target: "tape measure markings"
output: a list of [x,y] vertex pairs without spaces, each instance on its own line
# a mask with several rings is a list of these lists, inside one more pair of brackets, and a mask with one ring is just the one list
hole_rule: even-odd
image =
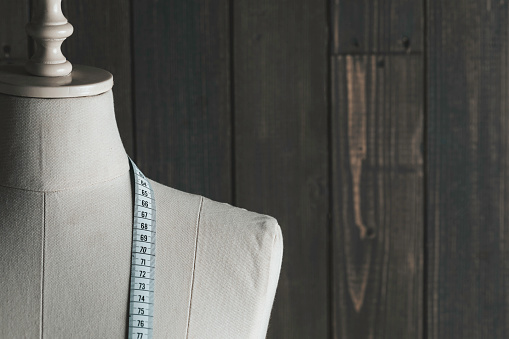
[[133,339],[148,339],[152,338],[153,328],[153,315],[155,276],[155,248],[156,210],[154,193],[149,182],[131,159],[129,159],[131,164],[134,175],[134,210],[133,229],[132,254],[131,272],[129,314],[129,333],[128,338]]

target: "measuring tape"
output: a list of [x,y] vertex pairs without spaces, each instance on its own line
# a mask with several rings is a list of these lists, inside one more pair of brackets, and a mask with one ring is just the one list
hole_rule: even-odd
[[156,209],[154,193],[149,182],[133,161],[129,158],[134,175],[134,210],[132,254],[130,285],[130,293],[128,338],[133,339],[147,339],[152,338],[153,330],[154,297],[155,281],[155,245],[156,223]]

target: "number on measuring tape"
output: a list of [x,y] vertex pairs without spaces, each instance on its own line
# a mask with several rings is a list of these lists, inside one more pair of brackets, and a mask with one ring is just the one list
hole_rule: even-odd
[[130,158],[131,165],[134,175],[134,211],[131,274],[130,287],[129,325],[128,338],[133,339],[145,339],[152,338],[153,328],[154,301],[155,273],[155,245],[156,223],[156,208],[154,194],[150,184],[144,175]]

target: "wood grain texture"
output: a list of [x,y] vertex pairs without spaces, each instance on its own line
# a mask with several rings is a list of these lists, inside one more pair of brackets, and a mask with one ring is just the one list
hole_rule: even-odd
[[130,6],[128,1],[118,0],[62,0],[63,13],[74,27],[74,33],[63,43],[62,50],[67,59],[73,64],[80,64],[102,68],[113,74],[115,83],[113,88],[116,118],[122,140],[128,154],[134,156],[132,87],[130,26]]
[[28,0],[21,0],[19,1],[0,1],[0,62],[4,63],[18,59],[26,60],[28,57],[28,38],[25,32],[25,26],[29,21],[29,4]]
[[364,53],[411,52],[423,52],[423,2],[410,0],[394,0],[390,1],[374,0],[330,0],[331,12],[332,45],[331,49],[334,54],[355,53],[353,54]]
[[149,1],[134,0],[134,27],[135,94],[136,110],[137,155],[138,163],[150,177],[164,184],[192,193],[201,194],[216,200],[227,202],[232,201],[231,140],[230,49],[229,0]]
[[333,337],[345,339],[380,338],[422,338],[423,312],[423,158],[422,150],[424,114],[423,107],[423,57],[414,55],[393,55],[389,56],[347,56],[333,57],[331,62],[332,108],[332,185],[333,207]]
[[237,206],[276,217],[282,228],[285,247],[283,265],[269,330],[268,338],[325,338],[329,337],[328,288],[328,217],[327,86],[327,45],[326,4],[307,0],[256,1],[238,0],[234,4],[235,157]]
[[428,38],[428,158],[428,237],[429,243],[427,332],[431,338],[509,338],[509,245],[508,241],[509,223],[509,146],[508,51],[509,7],[507,1],[472,1],[434,0],[428,2],[429,23]]

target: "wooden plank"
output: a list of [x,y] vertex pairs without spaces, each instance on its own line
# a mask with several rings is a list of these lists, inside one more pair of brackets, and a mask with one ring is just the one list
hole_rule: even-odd
[[509,126],[508,71],[509,6],[506,1],[474,1],[434,0],[428,2],[429,23],[428,30],[428,134],[428,236],[429,241],[427,331],[430,338],[509,338],[509,237],[509,215]]
[[423,1],[397,0],[389,1],[367,0],[344,1],[340,0],[330,0],[331,5],[332,53],[337,54],[352,53],[356,54],[363,53],[412,52],[423,52]]
[[275,216],[282,227],[285,246],[282,272],[267,338],[325,338],[329,337],[328,288],[328,220],[327,86],[327,35],[326,4],[318,5],[314,1],[300,0],[266,0],[254,1],[238,0],[234,7],[235,150],[236,186],[237,205],[255,211]]
[[133,3],[134,27],[135,94],[136,110],[137,156],[139,164],[150,177],[164,184],[192,193],[201,194],[216,200],[232,202],[231,155],[230,69],[229,44],[229,0],[149,1],[138,0]]
[[130,25],[130,5],[128,1],[118,0],[105,1],[101,0],[63,0],[62,5],[64,13],[69,21],[74,27],[74,34],[64,42],[62,49],[65,56],[74,64],[82,64],[101,68],[113,73],[115,84],[113,89],[114,97],[116,118],[122,140],[128,154],[134,157],[132,91],[131,58]]
[[25,32],[25,26],[29,21],[29,7],[28,0],[24,0],[20,1],[0,1],[0,62],[8,62],[17,59],[28,59],[28,44],[27,35]]
[[392,55],[388,56],[345,56],[333,57],[331,62],[332,108],[332,185],[333,207],[333,338],[422,338],[423,296],[423,158],[422,150],[423,134],[423,57],[416,55]]

